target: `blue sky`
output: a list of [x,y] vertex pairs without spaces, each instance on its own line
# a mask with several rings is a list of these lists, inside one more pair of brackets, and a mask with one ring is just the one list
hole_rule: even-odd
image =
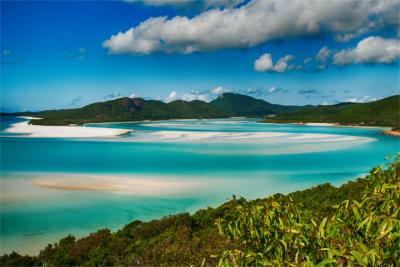
[[260,1],[223,0],[195,2],[188,1],[148,0],[144,2],[130,1],[45,2],[1,1],[1,111],[35,110],[79,107],[92,102],[133,95],[146,98],[166,100],[182,99],[187,100],[200,99],[209,101],[226,91],[248,94],[274,103],[285,104],[332,104],[344,101],[365,102],[399,93],[399,61],[400,53],[398,16],[392,14],[398,12],[399,4],[395,1],[381,2],[378,8],[373,1],[350,1],[360,12],[349,12],[349,7],[344,5],[316,6],[315,2],[293,0],[292,8],[280,6],[274,0]]

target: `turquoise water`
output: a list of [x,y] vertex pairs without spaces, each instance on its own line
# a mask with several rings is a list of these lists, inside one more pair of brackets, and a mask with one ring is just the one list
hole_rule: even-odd
[[92,124],[85,127],[109,127],[135,130],[132,134],[110,139],[80,139],[34,138],[7,134],[4,130],[14,123],[23,120],[15,118],[2,118],[1,157],[1,254],[13,250],[24,253],[36,253],[39,248],[70,233],[81,236],[101,228],[117,229],[135,219],[148,220],[179,212],[192,212],[197,209],[220,204],[234,195],[256,198],[279,192],[285,193],[325,182],[330,182],[337,185],[367,173],[370,168],[383,162],[386,156],[400,151],[399,138],[382,135],[380,128],[356,128],[267,124],[258,123],[253,119],[203,120],[183,120],[156,122]]

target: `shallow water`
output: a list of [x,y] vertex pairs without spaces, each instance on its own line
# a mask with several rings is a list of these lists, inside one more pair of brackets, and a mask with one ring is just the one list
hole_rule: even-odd
[[[80,236],[105,227],[116,229],[136,219],[147,220],[178,212],[192,212],[199,208],[221,204],[233,195],[256,198],[279,192],[285,193],[325,182],[330,182],[337,185],[367,173],[370,168],[383,162],[385,157],[400,150],[399,138],[382,135],[380,128],[357,128],[306,126],[283,124],[262,124],[253,119],[185,120],[147,122],[92,124],[85,127],[109,127],[135,130],[133,134],[111,139],[60,139],[23,137],[1,133],[1,254],[13,250],[24,253],[36,253],[38,249],[70,233]],[[3,118],[1,127],[2,131],[21,118]]]

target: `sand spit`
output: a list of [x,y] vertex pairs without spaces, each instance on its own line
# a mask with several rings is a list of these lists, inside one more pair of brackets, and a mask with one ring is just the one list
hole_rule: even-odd
[[83,138],[106,137],[113,137],[131,132],[125,129],[104,128],[96,127],[74,126],[50,126],[32,125],[27,121],[23,122],[19,122],[11,125],[11,127],[3,131],[6,133],[19,134],[23,134],[22,137],[24,136],[44,138]]
[[57,175],[48,175],[44,177],[32,180],[33,186],[37,187],[57,190],[76,191],[100,191],[120,194],[141,195],[152,195],[156,196],[163,195],[172,195],[197,188],[203,184],[193,179],[187,179],[183,180],[178,177],[173,177],[165,176],[161,177],[141,175],[114,176],[96,175],[59,174]]

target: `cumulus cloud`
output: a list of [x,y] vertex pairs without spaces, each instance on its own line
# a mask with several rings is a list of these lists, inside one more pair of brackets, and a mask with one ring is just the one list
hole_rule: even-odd
[[316,60],[322,62],[326,62],[330,56],[332,52],[328,47],[324,46],[325,47],[322,47],[316,55],[315,58]]
[[360,103],[364,103],[376,101],[379,99],[375,97],[365,96],[363,97],[355,97],[346,99],[344,102]]
[[333,1],[297,0],[284,1],[277,0],[252,0],[247,3],[231,8],[216,8],[207,10],[194,17],[176,16],[171,18],[165,17],[152,17],[143,21],[138,25],[123,32],[116,33],[103,42],[103,46],[112,54],[132,53],[143,54],[148,54],[156,52],[175,53],[191,53],[197,51],[210,51],[229,48],[242,48],[253,47],[265,42],[272,40],[289,38],[301,36],[310,36],[329,32],[337,35],[339,39],[348,39],[358,34],[388,26],[398,27],[399,22],[397,14],[400,5],[400,1],[386,0],[379,1],[372,0]]
[[181,96],[182,100],[187,101],[199,100],[207,102],[211,101],[210,100],[209,95],[205,93],[193,92],[189,93],[186,93]]
[[274,64],[273,63],[271,54],[267,53],[265,53],[257,59],[254,63],[254,70],[257,71],[261,72],[265,71],[274,72],[284,72],[287,70],[292,69],[292,67],[288,65],[288,62],[294,59],[294,56],[290,55],[287,55],[281,58]]
[[385,39],[381,37],[374,36],[370,36],[360,41],[355,48],[348,49],[342,50],[334,54],[333,59],[333,63],[337,65],[343,65],[364,63],[389,64],[394,62],[400,58],[400,41],[397,39]]
[[133,94],[130,94],[129,98],[139,98],[140,96],[140,94],[135,93],[131,93]]
[[169,95],[165,98],[165,102],[169,103],[170,102],[175,101],[173,100],[177,100],[178,95],[176,91],[173,91],[169,93]]
[[188,101],[199,100],[203,101],[208,102],[214,99],[218,96],[226,92],[229,92],[230,90],[225,88],[221,86],[216,87],[208,90],[187,92],[180,94],[176,91],[172,91],[164,100],[166,103],[176,100],[181,100]]
[[216,87],[212,89],[211,88],[211,93],[217,95],[219,95],[227,91],[227,90],[220,86]]
[[219,7],[220,8],[233,7],[245,1],[246,0],[205,0],[201,1],[195,0],[140,0],[125,0],[125,2],[129,2],[133,3],[136,2],[140,2],[146,5],[153,6],[169,6],[180,7],[187,6],[193,4],[202,5],[204,9],[211,8],[215,8]]

